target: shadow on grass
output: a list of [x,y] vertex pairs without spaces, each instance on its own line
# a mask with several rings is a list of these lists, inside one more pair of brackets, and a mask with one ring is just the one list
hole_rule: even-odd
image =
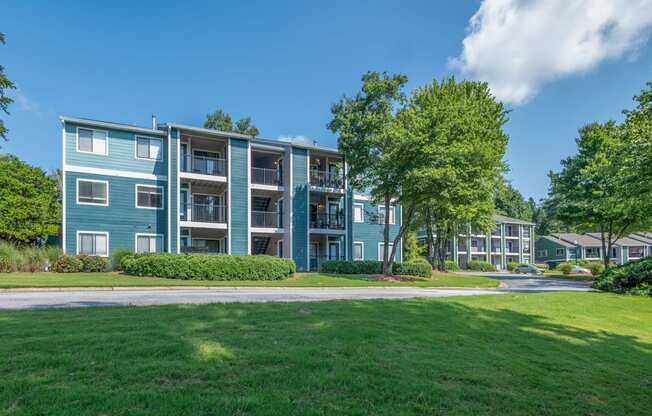
[[[629,316],[620,299],[598,294],[585,294],[573,303],[569,294],[552,294],[544,304],[556,313],[532,313],[520,295],[456,300],[428,300],[181,306],[33,311],[0,313],[0,414],[146,414],[167,415],[222,414],[372,414],[377,415],[422,414],[642,414],[646,410],[652,381],[652,345],[649,338],[619,330],[618,320]],[[582,320],[582,325],[569,324],[573,315],[605,315],[601,330]],[[590,311],[590,306],[600,304],[602,309]]]

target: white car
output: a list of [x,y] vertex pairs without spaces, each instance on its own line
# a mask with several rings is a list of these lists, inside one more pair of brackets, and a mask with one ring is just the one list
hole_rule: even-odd
[[582,267],[578,266],[574,266],[572,270],[571,269],[571,273],[576,274],[591,274],[591,272],[589,269]]

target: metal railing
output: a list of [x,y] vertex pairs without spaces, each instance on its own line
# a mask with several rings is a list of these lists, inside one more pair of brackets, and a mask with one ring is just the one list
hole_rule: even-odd
[[217,248],[205,247],[181,246],[181,252],[184,253],[213,253],[215,254],[220,253],[224,254],[224,252],[223,251],[219,251]]
[[251,211],[251,227],[272,228],[283,228],[282,220],[282,216],[278,212],[272,211]]
[[325,171],[314,170],[310,172],[310,184],[314,186],[330,188],[344,188],[344,179],[341,174],[333,173]]
[[342,214],[314,213],[310,215],[310,228],[325,229],[344,229],[344,217]]
[[194,203],[190,204],[185,204],[183,209],[187,212],[187,209],[190,208],[190,217],[191,221],[196,222],[221,223],[226,223],[226,207],[221,205],[203,204]]
[[191,155],[187,155],[181,158],[181,171],[185,172],[194,173],[217,176],[225,176],[227,171],[226,166],[226,159],[223,159]]
[[257,184],[277,186],[282,186],[283,184],[282,171],[278,169],[262,168],[256,167],[252,167],[251,170],[252,175],[251,179],[251,183]]

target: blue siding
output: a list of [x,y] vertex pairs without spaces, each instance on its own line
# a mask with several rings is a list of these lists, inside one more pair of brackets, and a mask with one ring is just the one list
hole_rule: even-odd
[[[166,182],[98,175],[66,172],[66,252],[75,255],[77,248],[76,234],[78,230],[87,231],[100,231],[109,233],[109,248],[111,252],[118,248],[127,248],[133,251],[135,246],[135,233],[147,233],[162,234],[165,238],[167,227],[167,210],[140,209],[135,207],[135,184],[142,184],[164,186],[164,207],[167,207],[167,190]],[[77,205],[76,182],[77,178],[82,178],[109,181],[109,206]]]
[[[144,136],[161,139],[163,156],[162,160],[156,161],[136,159],[135,154],[135,136],[140,134],[124,131],[89,127],[67,123],[65,124],[66,144],[66,163],[70,165],[119,170],[132,171],[142,173],[161,175],[167,175],[167,139],[162,136],[149,136],[142,134]],[[108,155],[99,155],[77,152],[77,127],[93,128],[92,129],[108,131]]]
[[170,252],[175,253],[179,250],[179,235],[177,227],[179,222],[179,212],[177,204],[177,200],[179,199],[179,190],[177,186],[179,173],[179,158],[177,152],[177,147],[179,144],[179,131],[176,129],[172,129],[170,133],[170,148],[169,150],[170,156],[169,160],[171,165],[170,173],[168,180],[170,191],[170,207],[169,212],[170,230]]
[[[359,223],[351,222],[352,238],[351,243],[351,247],[354,242],[364,242],[364,260],[378,260],[378,244],[383,241],[383,236],[384,224],[378,224],[378,209],[376,205],[364,200],[358,200],[352,199],[351,204],[363,204],[364,214],[364,223]],[[395,206],[395,224],[390,226],[390,242],[393,242],[400,229],[400,223],[401,215],[399,206]],[[402,261],[402,248],[399,242],[395,258],[396,262]],[[351,205],[350,217],[353,218],[353,205]]]
[[308,157],[306,149],[292,147],[292,185],[293,189],[292,206],[292,258],[294,259],[299,271],[305,271],[309,269],[308,236],[309,196],[309,189],[307,177],[308,171]]
[[231,254],[248,254],[249,239],[248,224],[248,164],[249,144],[247,140],[237,139],[230,139],[231,153],[229,163],[231,168],[229,178],[231,193],[230,200],[231,202],[230,213]]

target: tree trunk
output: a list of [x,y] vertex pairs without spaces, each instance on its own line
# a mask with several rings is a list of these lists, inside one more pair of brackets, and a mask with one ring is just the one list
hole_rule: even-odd
[[384,217],[384,228],[383,239],[384,243],[383,254],[383,261],[382,272],[385,276],[389,276],[392,274],[391,265],[389,259],[389,237],[390,225],[389,221],[390,217],[390,207],[391,197],[389,194],[385,194],[384,199],[385,208],[384,209],[385,212]]
[[391,253],[389,259],[389,268],[391,271],[394,260],[397,248],[400,241],[403,236],[409,227],[416,209],[416,202],[412,202],[409,207],[410,208],[403,209],[403,214],[401,217],[401,222],[400,226],[399,231],[393,241]]
[[428,260],[433,268],[437,267],[436,266],[435,261],[435,244],[433,232],[433,227],[431,219],[431,212],[429,207],[426,207],[424,213],[425,219],[426,233],[428,248]]

